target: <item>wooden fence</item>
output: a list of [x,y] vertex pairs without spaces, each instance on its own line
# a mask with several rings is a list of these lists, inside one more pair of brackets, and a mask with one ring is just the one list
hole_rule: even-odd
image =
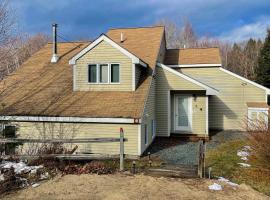
[[[95,160],[114,159],[119,158],[120,160],[120,171],[124,171],[124,142],[128,140],[124,138],[124,132],[122,128],[120,128],[120,137],[118,138],[89,138],[67,139],[38,139],[10,138],[0,138],[0,144],[13,144],[34,143],[47,143],[51,144],[72,143],[105,143],[118,142],[120,143],[119,156],[118,155],[96,154],[56,154],[24,155],[15,155],[21,158],[36,158],[41,157],[45,158],[54,157],[60,159],[84,160]],[[1,155],[2,159],[5,156]]]

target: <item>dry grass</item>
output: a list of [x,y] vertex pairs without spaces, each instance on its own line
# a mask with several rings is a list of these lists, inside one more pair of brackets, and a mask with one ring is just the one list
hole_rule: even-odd
[[239,183],[243,183],[247,184],[251,186],[255,189],[268,195],[270,195],[270,171],[269,166],[264,165],[260,160],[256,159],[257,151],[252,151],[251,158],[250,156],[248,162],[252,166],[248,168],[241,167],[238,163],[243,162],[237,155],[237,150],[240,150],[243,146],[247,145],[251,145],[248,140],[236,140],[232,141],[226,142],[218,147],[207,152],[206,161],[208,167],[212,167],[212,176],[222,176],[229,179],[234,182]]

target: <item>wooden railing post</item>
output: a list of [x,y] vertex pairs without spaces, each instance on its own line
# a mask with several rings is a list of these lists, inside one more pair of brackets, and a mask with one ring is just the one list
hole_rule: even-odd
[[198,169],[198,176],[201,178],[203,178],[204,172],[205,168],[204,170],[205,158],[205,142],[204,140],[200,140],[199,143],[199,154]]
[[123,128],[120,128],[120,171],[124,171],[124,133]]

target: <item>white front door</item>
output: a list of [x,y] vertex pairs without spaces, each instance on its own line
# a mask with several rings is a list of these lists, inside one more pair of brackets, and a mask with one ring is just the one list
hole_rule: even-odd
[[186,131],[191,132],[192,128],[192,97],[187,95],[175,95],[175,104],[174,108],[175,118],[174,122],[176,131]]

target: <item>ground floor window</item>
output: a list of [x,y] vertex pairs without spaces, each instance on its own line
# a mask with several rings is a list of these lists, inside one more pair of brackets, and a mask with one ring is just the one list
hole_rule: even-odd
[[149,144],[148,143],[148,129],[147,124],[144,125],[145,139],[145,145]]
[[151,124],[152,128],[151,126],[152,132],[152,138],[154,138],[156,134],[156,124],[154,123],[156,123],[154,119],[153,119]]
[[[5,125],[1,128],[3,128],[2,133],[2,137],[7,138],[15,138],[16,136],[16,126],[12,125]],[[11,155],[15,154],[15,151],[17,144],[3,144],[5,145],[1,145],[1,152],[4,152],[6,156],[7,155]]]

